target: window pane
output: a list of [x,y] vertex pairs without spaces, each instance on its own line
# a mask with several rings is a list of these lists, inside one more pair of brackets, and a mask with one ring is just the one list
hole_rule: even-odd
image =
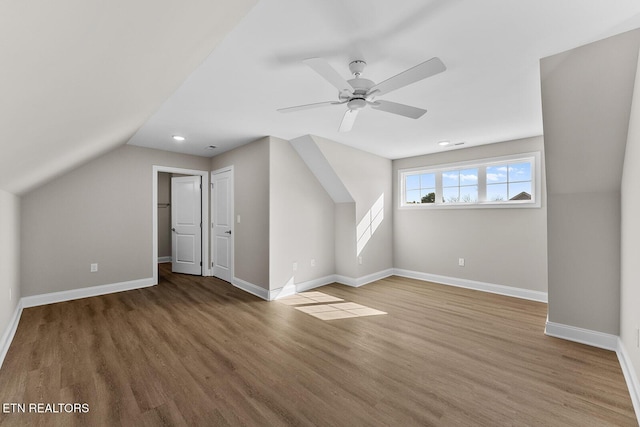
[[420,203],[420,190],[410,190],[406,192],[406,203]]
[[531,164],[528,162],[522,162],[524,163],[509,164],[509,182],[522,181],[531,181]]
[[464,186],[460,187],[460,202],[465,203],[476,203],[478,200],[478,189],[477,185],[475,186]]
[[507,175],[508,167],[505,165],[501,166],[493,166],[487,167],[486,171],[487,177],[487,183],[489,184],[496,183],[500,183],[507,182]]
[[507,184],[487,184],[487,201],[508,201]]
[[443,190],[443,194],[444,202],[447,203],[457,203],[459,200],[459,187],[451,187],[449,188],[444,188]]
[[420,176],[418,175],[406,175],[405,180],[406,190],[412,190],[419,189],[420,187]]
[[420,188],[435,188],[435,175],[436,174],[432,173],[430,174],[426,174],[420,175]]
[[509,183],[509,200],[531,200],[531,196],[532,192],[531,187],[531,182],[524,182],[520,183]]
[[459,175],[460,175],[459,171],[449,171],[447,172],[443,172],[442,176],[443,182],[443,186],[446,187],[456,186],[456,188],[459,184]]
[[460,170],[460,185],[470,185],[477,184],[478,182],[478,169],[468,169],[464,170]]
[[435,188],[431,189],[423,189],[421,192],[421,203],[435,203]]

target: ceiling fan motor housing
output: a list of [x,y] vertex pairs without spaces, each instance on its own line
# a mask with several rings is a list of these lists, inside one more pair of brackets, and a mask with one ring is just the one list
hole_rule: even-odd
[[341,92],[339,95],[340,100],[344,101],[349,100],[361,99],[363,100],[367,99],[367,94],[369,91],[375,84],[374,82],[368,79],[355,77],[355,78],[347,81],[353,88],[353,93],[345,92]]

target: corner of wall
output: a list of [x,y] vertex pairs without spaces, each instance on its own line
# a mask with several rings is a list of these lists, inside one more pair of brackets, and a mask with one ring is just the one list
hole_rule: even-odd
[[20,273],[20,245],[21,201],[18,196],[0,189],[0,366],[1,366],[17,327],[22,309],[20,302],[21,296]]

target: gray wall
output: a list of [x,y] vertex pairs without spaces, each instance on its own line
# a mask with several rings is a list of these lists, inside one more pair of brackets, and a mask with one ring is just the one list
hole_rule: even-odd
[[[335,274],[334,224],[334,202],[289,142],[281,139],[271,138],[270,147],[270,252],[270,289],[279,289],[292,280],[295,284]],[[293,271],[293,262],[297,262],[297,271]],[[311,265],[311,259],[315,260],[315,266]]]
[[[336,230],[340,232],[336,238],[336,274],[357,278],[382,271],[393,267],[392,239],[393,219],[391,177],[391,160],[322,138],[313,136],[322,153],[341,180],[355,202],[355,209],[350,208],[351,203],[341,204],[336,209]],[[384,220],[360,255],[363,263],[359,265],[356,253],[356,232],[355,228],[382,194],[384,197]],[[355,218],[349,215],[355,211]]]
[[[337,273],[353,279],[393,267],[391,245],[392,220],[391,195],[391,161],[331,141],[313,137],[319,148],[356,202],[344,204],[336,204],[289,142],[273,137],[268,137],[213,157],[212,170],[234,165],[235,209],[241,216],[241,223],[235,225],[235,277],[272,291],[293,283],[297,284]],[[362,253],[363,265],[358,265],[356,253],[356,219],[361,218],[381,194],[385,195],[385,219]],[[297,262],[297,272],[293,271],[293,262]],[[311,266],[311,259],[315,259],[315,266]]]
[[[152,277],[152,197],[152,165],[158,165],[208,171],[210,159],[132,146],[122,146],[23,195],[21,207],[21,279],[23,296],[28,296]],[[90,263],[99,263],[99,272],[90,273]]]
[[[499,143],[397,160],[393,160],[394,216],[394,260],[396,268],[419,272],[477,281],[543,292],[547,292],[547,263],[546,246],[547,224],[546,200],[544,192],[544,163],[541,168],[543,172],[541,208],[434,209],[399,209],[398,169],[428,166],[544,150],[542,137]],[[457,260],[465,257],[465,267],[459,267]]]
[[[219,155],[210,160],[211,170],[217,170],[230,165],[234,165],[234,206],[236,221],[234,228],[234,273],[235,277],[269,290],[269,150],[270,138],[266,137],[257,141]],[[236,222],[238,214],[241,219],[240,225]]]
[[10,320],[13,315],[18,302],[21,296],[19,281],[19,250],[20,244],[19,240],[20,220],[20,199],[16,196],[10,193],[0,189],[0,338],[4,334],[7,329]]
[[548,196],[549,321],[616,335],[619,331],[620,309],[620,192],[622,170],[640,39],[640,29],[542,59],[540,63]]
[[[636,339],[637,330],[640,326],[640,265],[638,258],[640,251],[640,109],[640,65],[636,71],[635,83],[622,178],[621,191],[621,294],[620,321],[620,337],[628,354],[628,358],[634,368],[636,375],[640,375],[640,349],[637,345]],[[636,377],[636,382],[640,384],[640,377]]]

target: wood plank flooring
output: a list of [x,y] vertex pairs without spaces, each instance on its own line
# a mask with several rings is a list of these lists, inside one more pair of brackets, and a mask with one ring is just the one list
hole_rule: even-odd
[[88,403],[88,414],[58,414],[0,413],[0,426],[93,426],[222,425],[275,426],[284,425],[365,426],[389,425],[480,426],[634,426],[638,425],[615,353],[545,336],[543,332],[546,313],[545,304],[396,277],[392,277],[356,289],[338,285],[325,286],[316,290],[389,313],[385,315],[324,321],[280,303],[263,301],[216,279],[171,274],[162,265],[159,286],[144,289],[25,309],[12,345],[0,373],[0,403]]

